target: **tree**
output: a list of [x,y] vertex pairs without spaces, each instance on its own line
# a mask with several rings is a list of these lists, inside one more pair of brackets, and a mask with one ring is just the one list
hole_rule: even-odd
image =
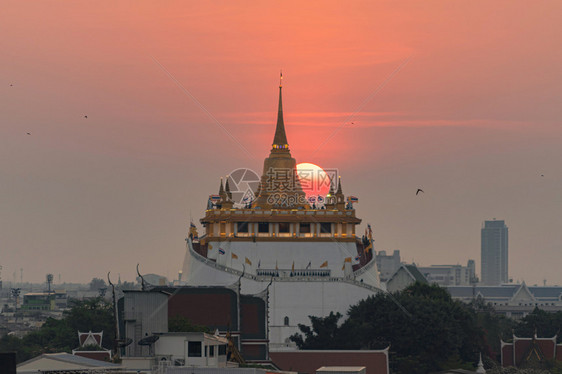
[[295,342],[299,349],[340,349],[348,347],[347,340],[343,339],[345,331],[338,328],[338,322],[342,316],[340,313],[335,313],[331,312],[327,317],[319,317],[309,316],[312,327],[307,326],[302,324],[298,324],[299,329],[304,335],[304,339],[301,334],[295,334],[289,338],[294,342]]
[[90,283],[89,285],[89,289],[93,291],[97,291],[102,288],[106,288],[107,287],[105,282],[106,281],[100,278],[93,278]]
[[72,300],[70,310],[64,312],[61,320],[50,318],[45,322],[41,328],[26,335],[22,339],[6,336],[0,339],[0,350],[16,351],[18,363],[43,353],[64,352],[70,352],[79,345],[77,331],[104,331],[102,345],[107,348],[112,347],[115,333],[115,324],[111,305],[99,297],[94,299],[82,300]]
[[[540,337],[551,337],[558,334],[562,329],[562,312],[550,313],[536,307],[533,312],[524,317],[517,326],[514,331],[516,336],[531,337],[536,333]],[[557,340],[558,344],[562,342],[560,335]]]
[[210,329],[206,326],[194,324],[192,321],[185,317],[178,315],[169,318],[168,324],[168,332],[202,332],[211,333]]
[[471,368],[479,353],[484,350],[484,331],[477,323],[476,312],[466,305],[452,299],[449,293],[444,288],[417,283],[400,292],[392,294],[379,293],[366,299],[351,307],[347,314],[347,320],[338,328],[337,323],[341,316],[332,313],[326,318],[310,317],[312,326],[298,326],[305,337],[298,333],[291,338],[301,349],[380,349],[390,346],[393,372],[400,373],[422,373],[459,367]]
[[509,341],[512,337],[513,330],[517,324],[516,321],[501,314],[498,314],[490,303],[485,303],[481,297],[478,297],[468,305],[476,312],[477,324],[484,330],[484,345],[489,348],[487,352],[482,352],[499,361],[501,353],[501,345],[500,338],[504,341]]

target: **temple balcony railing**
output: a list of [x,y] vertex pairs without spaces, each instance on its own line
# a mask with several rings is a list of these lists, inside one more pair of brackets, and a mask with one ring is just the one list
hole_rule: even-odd
[[[305,281],[310,282],[319,281],[326,282],[339,282],[351,284],[370,290],[375,293],[380,292],[385,292],[383,289],[355,280],[356,276],[364,273],[367,269],[360,273],[358,271],[368,266],[372,267],[375,262],[374,259],[364,267],[346,277],[318,276],[302,275],[297,275],[294,273],[306,270],[311,270],[313,269],[294,270],[296,271],[289,270],[289,276],[287,277],[278,277],[270,275],[255,275],[240,271],[220,264],[203,256],[195,251],[192,246],[191,240],[187,240],[188,249],[193,256],[193,257],[209,266],[233,275],[260,282],[267,282],[273,280],[277,282],[301,282]],[[290,276],[291,271],[294,275]]]
[[331,269],[298,269],[294,270],[290,269],[262,269],[258,268],[256,271],[256,276],[271,277],[331,277]]

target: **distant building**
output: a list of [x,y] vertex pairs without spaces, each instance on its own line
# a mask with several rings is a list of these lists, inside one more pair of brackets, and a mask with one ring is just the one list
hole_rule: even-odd
[[418,267],[419,271],[422,273],[429,283],[435,283],[441,286],[458,285],[468,285],[476,283],[476,277],[474,272],[475,268],[473,260],[469,260],[467,266],[457,265],[432,265],[428,267]]
[[153,354],[149,356],[137,357],[122,357],[122,366],[128,370],[140,371],[149,370],[157,367],[161,373],[165,369],[173,367],[225,368],[228,366],[227,361],[227,346],[228,342],[226,338],[209,334],[202,332],[168,332],[168,333],[156,333],[153,345]]
[[483,285],[493,286],[508,282],[508,228],[503,220],[493,220],[491,221],[485,221],[481,231],[481,279]]
[[424,276],[418,269],[415,265],[402,264],[390,278],[386,283],[386,287],[388,292],[393,292],[400,291],[406,288],[415,282],[428,283]]
[[400,251],[398,250],[394,250],[392,255],[387,255],[386,250],[380,250],[376,255],[376,262],[379,272],[380,282],[386,282],[394,274],[401,264]]
[[23,295],[23,303],[21,307],[22,310],[37,311],[48,311],[60,309],[65,309],[67,306],[67,296],[66,291],[53,291],[49,292],[39,292],[27,293]]
[[[268,315],[268,289],[253,295],[240,294],[240,284],[237,282],[227,287],[215,286],[187,287],[155,287],[148,291],[138,291],[128,290],[124,291],[124,298],[119,300],[121,335],[125,339],[131,339],[131,343],[125,348],[125,357],[148,357],[154,355],[154,350],[148,345],[138,344],[141,340],[151,336],[169,332],[169,320],[180,317],[188,320],[194,324],[207,327],[214,331],[218,330],[220,335],[224,337],[228,332],[234,344],[245,360],[251,362],[269,362]],[[291,323],[287,316],[286,322]]]
[[[144,281],[149,284],[153,286],[166,286],[170,283],[166,277],[156,274],[143,274]],[[137,281],[140,285],[141,281],[140,277],[137,277]]]
[[562,287],[558,286],[527,286],[524,282],[521,284],[509,284],[498,286],[448,286],[447,288],[453,298],[467,303],[479,299],[486,303],[490,303],[497,312],[512,318],[517,319],[522,318],[533,311],[536,307],[548,312],[553,312],[562,311]]

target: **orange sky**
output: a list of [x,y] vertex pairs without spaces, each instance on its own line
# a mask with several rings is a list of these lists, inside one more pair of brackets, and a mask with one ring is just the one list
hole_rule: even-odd
[[[479,1],[230,2],[157,1],[4,1],[0,18],[0,259],[5,282],[11,280],[13,271],[23,267],[26,280],[42,281],[46,272],[61,274],[64,281],[87,281],[110,270],[132,280],[137,261],[145,271],[174,276],[183,257],[186,223],[201,216],[207,194],[216,192],[219,177],[241,166],[259,171],[268,152],[275,125],[279,69],[283,69],[285,121],[292,152],[298,162],[312,162],[327,168],[339,168],[345,192],[359,197],[358,214],[375,228],[378,250],[400,249],[405,260],[421,264],[464,263],[470,258],[480,261],[480,225],[484,219],[505,219],[510,229],[510,274],[514,279],[562,284],[559,255],[562,238],[559,228],[562,144],[561,116],[562,8],[561,2]],[[413,195],[419,186],[427,192],[421,199]],[[402,63],[402,69],[376,91]]]

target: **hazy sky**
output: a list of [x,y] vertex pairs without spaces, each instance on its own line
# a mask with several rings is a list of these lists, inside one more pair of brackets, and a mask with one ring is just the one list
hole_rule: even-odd
[[[137,262],[145,273],[158,273],[174,279],[182,263],[190,214],[196,222],[203,214],[208,194],[217,192],[220,177],[241,166],[260,171],[271,146],[276,118],[279,69],[283,69],[285,122],[293,158],[341,171],[344,193],[359,196],[358,216],[373,226],[377,250],[400,250],[404,260],[422,265],[463,263],[474,258],[480,274],[480,228],[485,219],[504,219],[509,228],[509,275],[515,280],[562,285],[562,167],[562,3],[558,1],[317,1],[250,2],[214,1],[3,1],[0,13],[0,257],[4,282],[24,268],[24,280],[42,282],[46,273],[60,274],[63,281],[87,281],[110,272],[132,281]],[[377,88],[401,65],[401,70],[377,92]],[[181,90],[163,67],[202,105]],[[333,136],[325,141],[343,123],[349,123]],[[414,196],[418,187],[426,193]]]

